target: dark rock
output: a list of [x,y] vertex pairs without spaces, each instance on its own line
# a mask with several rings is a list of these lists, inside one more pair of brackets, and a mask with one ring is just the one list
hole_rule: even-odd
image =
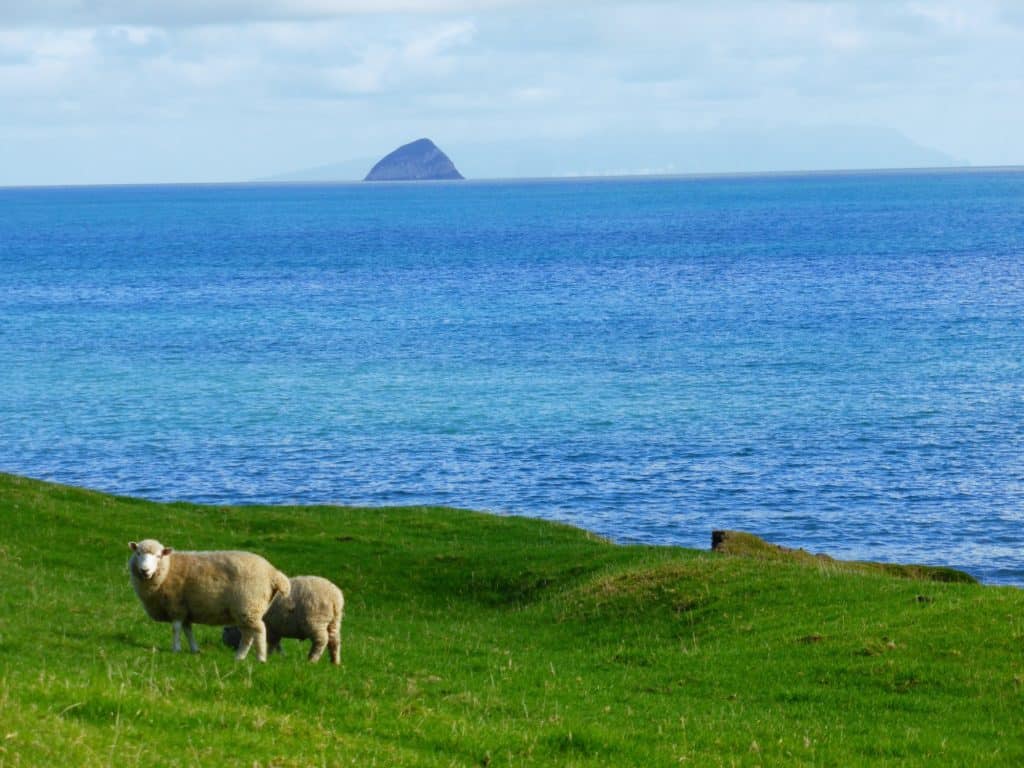
[[367,175],[364,181],[452,180],[460,180],[464,178],[444,152],[439,149],[430,139],[423,138],[402,146],[392,152],[377,162]]

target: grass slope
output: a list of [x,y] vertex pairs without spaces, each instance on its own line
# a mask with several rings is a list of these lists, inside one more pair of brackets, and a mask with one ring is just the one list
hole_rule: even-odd
[[[1024,765],[1024,593],[1017,589],[917,580],[843,570],[813,561],[739,557],[673,548],[616,546],[578,529],[538,521],[432,508],[221,508],[144,502],[0,474],[0,767],[47,765],[443,766],[500,765]],[[339,582],[347,596],[341,669],[304,662],[305,644],[285,640],[286,656],[237,664],[219,641],[219,628],[197,627],[202,654],[170,653],[171,626],[148,620],[130,588],[125,568],[128,540],[146,537],[183,549],[242,548],[258,551],[288,573],[318,573]]]

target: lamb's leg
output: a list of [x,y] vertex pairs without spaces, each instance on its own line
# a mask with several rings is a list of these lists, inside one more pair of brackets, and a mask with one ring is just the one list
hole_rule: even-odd
[[328,627],[328,646],[331,663],[335,665],[340,664],[340,647],[341,643],[340,634],[340,622],[332,622]]
[[180,636],[183,622],[180,620],[172,620],[172,651],[176,653],[181,651]]
[[183,624],[184,632],[188,641],[191,653],[196,654],[200,652],[199,647],[194,637],[191,622],[187,622]]
[[309,653],[308,660],[313,663],[319,661],[328,642],[328,634],[325,628],[318,627],[313,630],[311,648]]

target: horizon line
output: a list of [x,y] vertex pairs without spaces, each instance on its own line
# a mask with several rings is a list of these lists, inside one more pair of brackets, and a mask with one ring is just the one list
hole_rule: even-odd
[[747,171],[720,171],[680,173],[589,174],[554,176],[492,177],[476,177],[457,179],[390,180],[368,182],[364,179],[281,180],[199,181],[127,182],[95,182],[48,184],[0,184],[0,190],[86,189],[149,187],[224,187],[261,186],[265,187],[294,186],[366,185],[373,186],[420,184],[445,184],[515,182],[559,182],[574,181],[589,182],[612,181],[740,179],[859,175],[891,175],[911,173],[933,174],[952,173],[1007,173],[1024,172],[1024,164],[982,166],[968,165],[946,166],[923,166]]

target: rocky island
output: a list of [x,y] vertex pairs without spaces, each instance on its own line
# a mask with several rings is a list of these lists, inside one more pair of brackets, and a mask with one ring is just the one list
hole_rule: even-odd
[[421,138],[398,148],[377,162],[366,176],[364,181],[407,181],[430,180],[460,180],[464,179],[447,155],[428,138]]

